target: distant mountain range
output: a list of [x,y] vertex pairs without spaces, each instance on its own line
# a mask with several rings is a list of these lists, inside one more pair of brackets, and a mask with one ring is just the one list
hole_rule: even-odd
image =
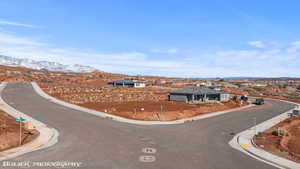
[[287,79],[292,77],[227,77],[219,78],[221,77],[217,77],[215,78],[197,78],[200,80],[227,80],[225,81],[232,80],[250,80],[265,79],[274,79],[272,78],[279,79]]
[[10,66],[19,67],[24,67],[32,69],[47,71],[58,71],[63,72],[82,73],[90,72],[96,70],[98,70],[92,67],[77,64],[69,65],[65,65],[57,62],[41,61],[37,61],[29,59],[21,58],[16,58],[8,56],[0,55],[0,65]]

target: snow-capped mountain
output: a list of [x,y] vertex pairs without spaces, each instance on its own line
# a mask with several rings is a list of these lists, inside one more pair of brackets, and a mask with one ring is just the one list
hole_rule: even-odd
[[11,66],[19,67],[18,66],[34,69],[40,70],[55,71],[69,72],[80,73],[91,72],[97,69],[94,68],[89,66],[85,66],[77,64],[71,65],[66,65],[59,63],[55,62],[43,61],[37,61],[29,59],[18,58],[14,58],[14,57],[0,55],[0,65]]

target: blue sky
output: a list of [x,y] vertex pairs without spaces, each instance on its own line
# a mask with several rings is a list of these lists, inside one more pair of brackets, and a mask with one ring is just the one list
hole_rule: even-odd
[[153,0],[149,1],[133,0],[112,0],[108,1],[94,0],[38,0],[0,0],[0,54],[23,58],[27,58],[60,62],[66,64],[81,64],[93,66],[103,71],[118,73],[155,75],[185,77],[214,77],[237,76],[287,76],[300,77],[300,21],[299,1],[295,0],[285,1],[267,1],[253,0],[249,1],[219,0]]

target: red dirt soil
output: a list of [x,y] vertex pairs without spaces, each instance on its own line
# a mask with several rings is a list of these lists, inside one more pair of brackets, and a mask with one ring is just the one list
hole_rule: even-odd
[[[96,72],[77,74],[71,73],[38,71],[30,69],[14,67],[0,66],[0,81],[16,82],[21,81],[36,81],[44,91],[53,96],[65,101],[82,106],[128,118],[142,120],[157,120],[164,121],[180,119],[211,112],[226,110],[238,107],[240,106],[238,102],[232,101],[224,103],[214,103],[188,104],[180,102],[171,102],[167,101],[169,92],[180,88],[186,88],[195,87],[195,83],[203,82],[201,80],[177,78],[170,78],[151,76],[132,76],[95,71]],[[126,78],[135,79],[146,82],[148,86],[145,88],[127,88],[106,86],[107,82]],[[144,111],[140,109],[144,107]]]
[[213,103],[209,103],[189,104],[181,102],[176,102],[168,101],[168,95],[172,88],[163,88],[148,86],[145,88],[128,88],[107,86],[106,84],[110,79],[91,79],[85,80],[71,79],[67,81],[55,81],[51,83],[39,83],[40,87],[47,93],[52,96],[70,103],[107,113],[116,115],[127,118],[139,120],[152,121],[167,121],[185,118],[207,113],[226,110],[246,105],[247,103],[240,105],[239,101],[230,101],[222,103],[215,102]]
[[[16,119],[4,112],[0,110],[0,151],[6,150],[11,148],[18,147],[19,145],[19,138],[20,126],[19,122],[16,122]],[[22,144],[25,144],[33,140],[39,136],[39,132],[36,130],[28,130],[24,128],[24,124],[22,124]]]
[[163,101],[157,102],[153,101],[141,102],[136,101],[134,102],[120,102],[98,103],[92,103],[78,104],[78,105],[92,109],[116,115],[127,118],[139,120],[152,121],[167,121],[174,120],[191,117],[202,114],[219,111],[231,109],[236,108],[241,106],[237,102],[231,101],[220,103],[206,103],[192,104],[188,104],[181,102]]
[[[277,155],[281,156],[299,163],[300,161],[300,116],[296,117],[293,117],[289,118],[267,130],[264,132],[264,136],[258,137],[259,136],[254,137],[254,140],[257,145],[267,151]],[[286,130],[289,133],[285,136],[276,136],[272,134],[272,132],[277,130],[279,128]]]
[[168,95],[171,89],[150,87],[142,88],[133,88],[115,87],[107,86],[103,80],[92,80],[88,81],[74,82],[70,81],[62,83],[54,82],[49,84],[45,83],[40,83],[41,88],[47,93],[52,96],[70,103],[107,113],[112,114],[131,119],[150,121],[168,121],[191,117],[194,116],[207,113],[231,109],[246,105],[247,103],[240,105],[239,101],[230,101],[221,103],[217,102],[208,103],[190,104],[179,102],[168,101]]

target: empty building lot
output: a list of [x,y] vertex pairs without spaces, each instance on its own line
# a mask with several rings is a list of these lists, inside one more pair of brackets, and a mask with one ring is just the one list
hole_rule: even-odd
[[[225,169],[223,168],[238,169],[242,168],[249,169],[270,169],[275,168],[262,162],[258,161],[243,153],[235,150],[230,147],[227,143],[233,138],[233,134],[245,130],[253,125],[252,117],[256,115],[258,124],[259,123],[288,110],[294,106],[292,105],[278,101],[267,101],[266,105],[253,107],[206,119],[178,125],[172,125],[162,126],[158,125],[150,126],[142,126],[122,123],[98,117],[58,105],[43,98],[34,92],[30,84],[18,83],[16,84],[9,84],[3,91],[2,96],[7,103],[13,103],[12,106],[21,111],[58,129],[60,133],[59,142],[54,146],[47,149],[33,152],[11,160],[16,161],[75,161],[82,162],[81,168],[91,169],[108,168],[137,169],[143,168],[148,169],[167,168],[180,169],[184,168],[195,169]],[[156,153],[147,155],[154,156],[155,160],[147,163],[140,160],[142,156],[146,155],[143,151],[145,147],[156,148]]]

